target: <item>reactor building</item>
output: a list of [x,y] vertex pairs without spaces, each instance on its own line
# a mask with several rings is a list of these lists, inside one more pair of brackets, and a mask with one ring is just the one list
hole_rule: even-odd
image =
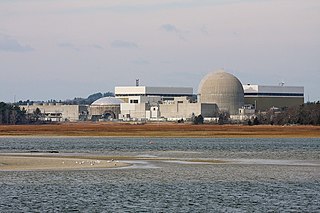
[[199,87],[198,94],[198,98],[199,102],[204,103],[212,103],[216,104],[221,112],[227,112],[231,114],[231,115],[235,115],[239,113],[239,109],[244,106],[244,92],[243,87],[239,79],[232,75],[233,74],[228,73],[223,70],[219,70],[208,74],[201,80]]

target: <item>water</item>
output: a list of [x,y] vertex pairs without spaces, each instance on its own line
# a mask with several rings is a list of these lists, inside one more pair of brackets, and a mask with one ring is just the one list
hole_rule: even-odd
[[[63,154],[67,153],[77,155],[138,156],[145,157],[174,158],[174,161],[156,160],[131,161],[135,165],[129,168],[68,171],[22,171],[0,172],[0,212],[320,212],[320,139],[231,139],[153,138],[58,138],[0,138],[0,153],[46,152],[54,150]],[[223,164],[210,164],[186,163],[189,159],[198,160],[227,159],[231,163]]]

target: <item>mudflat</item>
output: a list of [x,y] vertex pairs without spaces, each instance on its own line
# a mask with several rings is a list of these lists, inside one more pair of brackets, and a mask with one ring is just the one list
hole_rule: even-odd
[[172,123],[145,123],[147,124],[131,123],[99,122],[100,123],[86,122],[81,122],[77,123],[66,123],[37,125],[0,125],[0,136],[90,136],[113,137],[236,137],[240,138],[245,137],[277,138],[290,137],[294,138],[297,137],[320,137],[320,126],[294,126],[262,125],[253,126],[239,125],[195,125],[186,123],[182,124]]

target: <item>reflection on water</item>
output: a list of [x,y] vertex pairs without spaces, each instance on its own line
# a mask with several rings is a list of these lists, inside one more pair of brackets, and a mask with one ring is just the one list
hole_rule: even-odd
[[[117,169],[69,171],[5,172],[0,172],[0,212],[128,212],[320,212],[320,139],[165,139],[152,139],[156,143],[148,144],[149,139],[141,138],[134,139],[124,138],[0,138],[0,152],[5,153],[20,153],[24,152],[56,150],[60,153],[88,154],[134,156],[138,156],[146,158],[173,158],[178,160],[169,162],[164,160],[156,161],[147,159],[142,161],[129,161],[135,165],[128,168]],[[239,163],[217,164],[201,164],[188,163],[189,160],[202,159],[223,159],[234,159]]]

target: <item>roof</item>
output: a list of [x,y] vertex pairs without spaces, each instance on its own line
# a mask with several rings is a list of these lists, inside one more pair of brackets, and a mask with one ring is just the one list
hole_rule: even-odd
[[114,97],[104,97],[102,98],[101,98],[93,102],[91,105],[96,106],[112,105],[121,105],[119,104],[124,103],[124,101],[120,99],[118,99]]
[[235,94],[242,93],[243,95],[243,88],[241,83],[240,80],[233,75],[224,71],[225,70],[219,70],[217,71],[208,73],[201,81],[199,85],[198,93],[202,95],[207,94]]
[[139,86],[128,86],[126,87],[122,86],[118,86],[116,87],[115,88],[115,95],[118,96],[133,96],[144,95],[165,96],[171,96],[169,95],[176,96],[189,96],[193,95],[193,88],[191,87],[159,87]]

